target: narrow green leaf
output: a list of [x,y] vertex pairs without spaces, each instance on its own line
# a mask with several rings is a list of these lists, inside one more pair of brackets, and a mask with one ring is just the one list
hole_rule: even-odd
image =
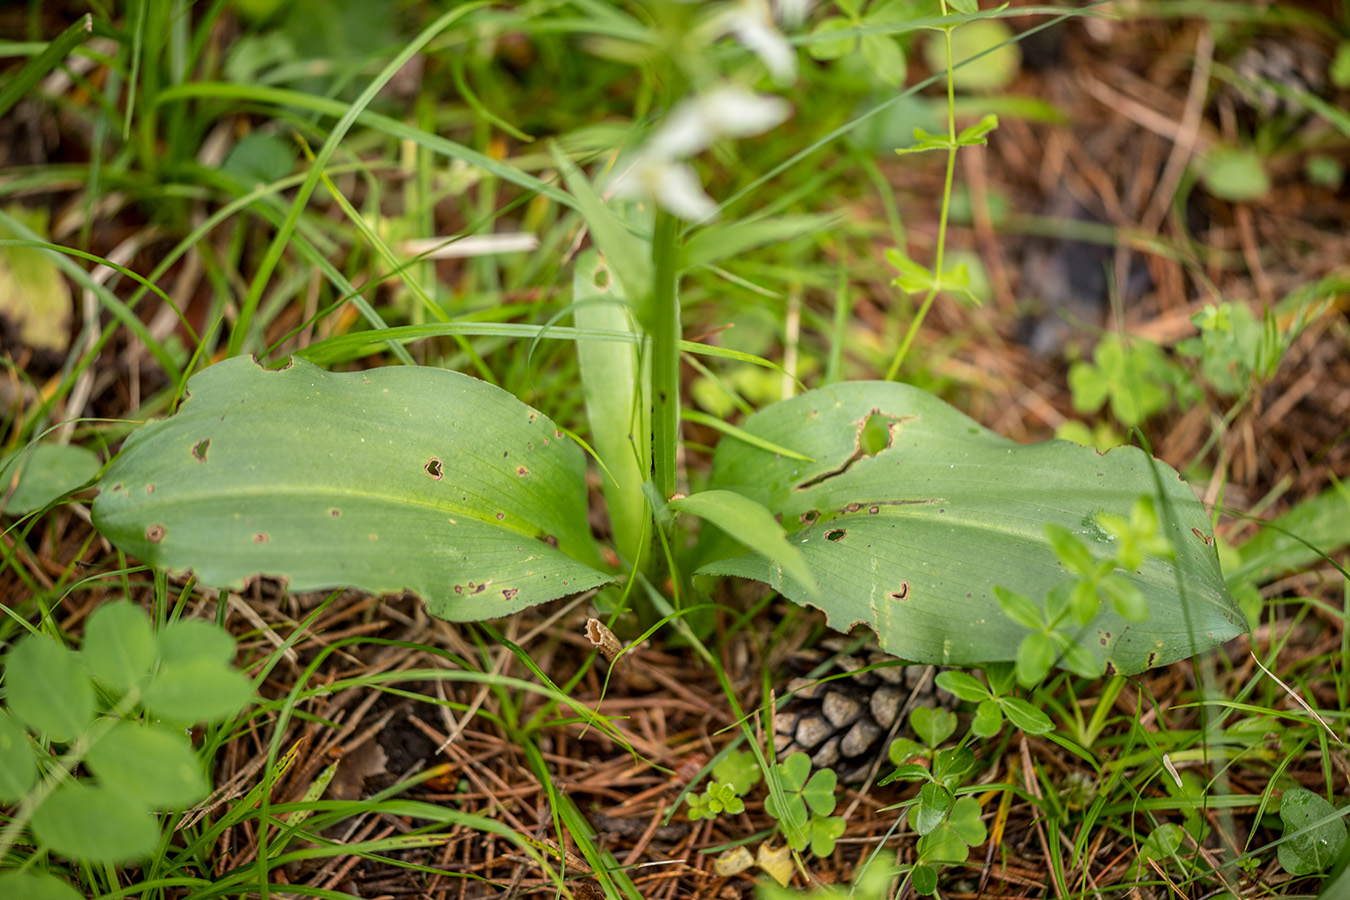
[[668,504],[675,510],[696,515],[711,523],[751,549],[776,562],[781,568],[781,575],[769,585],[781,591],[786,578],[790,578],[809,595],[817,596],[818,592],[809,567],[799,549],[787,541],[782,527],[762,505],[740,494],[723,490],[711,490],[673,500]]
[[938,687],[967,702],[979,702],[991,696],[989,689],[977,679],[968,673],[952,670],[937,673],[934,681]]
[[1027,701],[1012,697],[1000,697],[997,702],[1007,716],[1012,725],[1030,735],[1036,735],[1047,734],[1054,730],[1053,721],[1041,710]]
[[77,47],[92,35],[92,15],[84,14],[47,45],[43,51],[28,61],[18,73],[12,76],[0,91],[0,118],[11,109],[17,102],[32,91],[41,79],[54,69]]
[[5,657],[5,678],[10,712],[27,726],[57,742],[68,742],[83,733],[93,720],[95,704],[94,691],[78,654],[45,635],[29,635],[18,641]]

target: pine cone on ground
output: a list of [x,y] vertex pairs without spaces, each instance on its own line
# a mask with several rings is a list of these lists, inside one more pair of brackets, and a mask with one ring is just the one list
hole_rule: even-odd
[[[873,642],[855,650],[858,641],[842,636],[833,636],[821,641],[815,648],[796,651],[786,664],[793,674],[779,694],[787,697],[774,715],[774,746],[779,759],[800,751],[810,755],[814,768],[833,768],[841,783],[857,783],[888,765],[887,752],[891,740],[900,735],[909,736],[908,713],[917,706],[953,707],[957,701],[953,696],[936,688],[933,679],[939,667],[926,665],[896,665],[897,659],[879,650]],[[827,668],[810,675],[824,664]]]

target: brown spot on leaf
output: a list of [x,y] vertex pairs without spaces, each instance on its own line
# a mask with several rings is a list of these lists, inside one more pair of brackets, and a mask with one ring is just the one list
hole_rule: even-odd
[[876,515],[879,511],[879,506],[873,506],[868,509],[869,514]]
[[526,477],[529,473],[527,468],[523,465],[517,467],[516,472],[517,476],[522,477]]
[[205,462],[207,458],[207,452],[211,442],[210,437],[200,441],[193,446],[191,451],[193,458],[200,462]]
[[503,520],[505,516],[505,512],[498,512],[495,517],[499,520]]
[[513,588],[507,588],[502,590],[502,592],[504,599],[510,601],[519,593],[519,589]]
[[1213,538],[1204,534],[1200,529],[1192,527],[1191,531],[1208,546],[1213,546]]
[[1104,668],[1104,674],[1109,675],[1113,675],[1117,674],[1117,670],[1113,662],[1109,660],[1106,660]]
[[329,515],[332,517],[337,518],[341,516],[341,510],[337,508],[333,508],[329,510]]
[[253,536],[253,542],[257,544],[262,544],[270,541],[270,536],[265,533],[258,533]]
[[909,592],[909,585],[907,581],[903,581],[900,587],[897,591],[891,592],[887,595],[891,600],[903,601],[907,599]]
[[552,535],[543,535],[538,539],[555,549],[559,547],[558,539]]
[[162,541],[166,534],[166,527],[161,524],[153,524],[147,527],[145,534],[146,539],[152,543],[158,543]]
[[428,475],[435,480],[441,480],[443,476],[443,465],[441,459],[432,457],[425,465],[424,468]]
[[1146,666],[1150,668],[1154,666],[1157,658],[1157,653],[1151,651],[1148,655],[1146,662]]
[[862,508],[861,504],[856,502],[851,502],[844,507],[841,511],[843,513],[855,513]]
[[146,486],[145,491],[148,495],[154,493],[155,487],[153,483],[148,483]]

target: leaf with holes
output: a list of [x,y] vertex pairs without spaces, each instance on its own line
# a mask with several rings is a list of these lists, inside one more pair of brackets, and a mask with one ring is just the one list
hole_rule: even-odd
[[[926,392],[895,383],[857,382],[832,385],[768,407],[744,421],[745,432],[808,457],[815,462],[785,458],[738,440],[722,440],[716,451],[710,489],[734,490],[764,505],[782,524],[807,561],[822,599],[816,603],[840,631],[862,622],[875,629],[884,650],[916,662],[972,665],[1014,658],[1037,615],[1019,623],[1004,616],[993,588],[1031,599],[1033,613],[1068,574],[1045,532],[1047,523],[1065,528],[1085,544],[1094,561],[1114,559],[1117,541],[1098,523],[1101,514],[1129,517],[1139,497],[1150,496],[1174,556],[1150,555],[1136,571],[1115,570],[1147,600],[1148,620],[1129,622],[1108,602],[1084,626],[1067,625],[1078,646],[1105,670],[1130,674],[1207,650],[1245,631],[1245,619],[1223,583],[1209,518],[1194,493],[1173,470],[1133,447],[1103,453],[1061,440],[1022,446],[993,433]],[[704,573],[742,576],[775,585],[778,569],[765,556],[743,552],[727,538],[710,533],[700,550]],[[798,603],[812,602],[807,587],[784,574],[781,592]]]
[[234,358],[210,367],[188,383],[189,398],[173,417],[146,425],[133,435],[101,481],[93,512],[95,524],[116,546],[150,564],[177,572],[191,570],[206,584],[236,587],[258,574],[284,578],[295,591],[350,586],[376,593],[411,591],[421,595],[433,615],[456,621],[500,616],[604,583],[587,523],[583,453],[545,417],[500,389],[459,373],[432,368],[395,367],[334,375],[298,358],[281,370],[271,372],[248,358]]

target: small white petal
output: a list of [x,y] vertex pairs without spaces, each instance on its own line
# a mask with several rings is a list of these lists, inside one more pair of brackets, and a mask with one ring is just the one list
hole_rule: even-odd
[[710,92],[699,99],[699,104],[708,128],[717,137],[742,137],[760,134],[780,124],[790,116],[791,106],[779,97],[758,94],[738,86],[724,86]]
[[796,27],[806,20],[808,14],[813,4],[813,0],[774,0],[773,6],[776,19],[788,28]]
[[714,219],[718,216],[717,206],[704,191],[694,170],[688,164],[668,163],[660,168],[659,177],[653,186],[657,203],[676,217],[692,222],[699,222]]
[[718,212],[716,205],[703,191],[697,175],[690,166],[659,156],[643,153],[633,160],[632,165],[617,176],[610,187],[615,196],[649,200],[676,216],[687,221],[698,222],[717,218]]
[[711,131],[709,119],[704,113],[699,98],[685,99],[675,106],[662,124],[651,137],[646,146],[646,152],[669,159],[677,159],[695,155],[708,147],[718,136]]
[[780,85],[789,85],[796,79],[797,63],[795,51],[780,32],[776,29],[762,12],[750,3],[741,5],[729,18],[728,26],[737,40],[759,57],[776,83]]

